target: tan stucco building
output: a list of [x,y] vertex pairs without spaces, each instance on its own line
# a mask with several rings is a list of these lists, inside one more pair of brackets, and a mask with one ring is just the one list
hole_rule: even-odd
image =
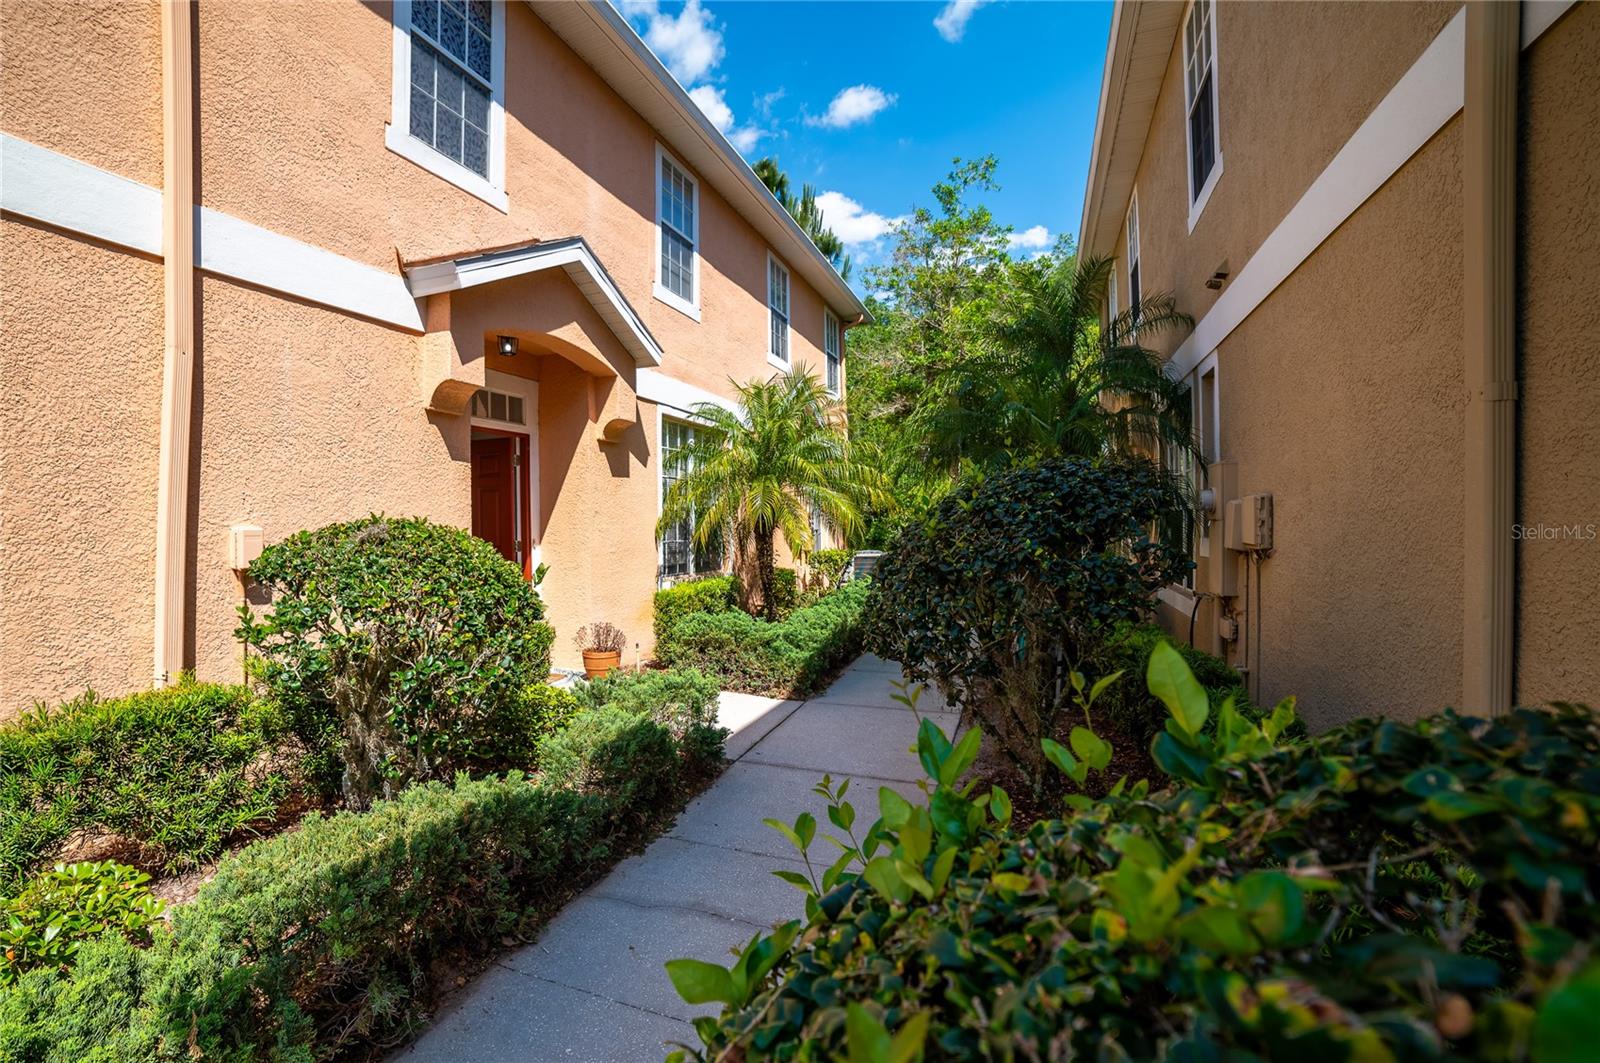
[[0,715],[90,687],[116,694],[193,667],[203,679],[236,678],[235,611],[245,592],[235,568],[262,541],[374,511],[427,517],[475,530],[530,572],[542,561],[559,665],[575,663],[570,633],[588,620],[614,621],[649,655],[651,593],[697,563],[678,537],[656,542],[664,449],[680,444],[696,402],[731,402],[733,383],[804,367],[843,388],[842,335],[865,314],[859,300],[618,14],[606,3],[161,2],[8,0],[0,8],[0,238]]
[[[1193,331],[1150,339],[1190,386],[1214,507],[1195,544],[1194,585],[1163,592],[1162,621],[1175,632],[1247,669],[1258,701],[1299,694],[1303,716],[1319,727],[1369,711],[1410,718],[1453,705],[1486,712],[1549,699],[1600,700],[1600,310],[1600,3],[1235,3],[1118,3],[1114,17],[1080,238],[1084,252],[1118,257],[1111,313],[1142,293],[1167,292],[1197,321]],[[1271,495],[1270,528],[1255,532],[1258,495]]]

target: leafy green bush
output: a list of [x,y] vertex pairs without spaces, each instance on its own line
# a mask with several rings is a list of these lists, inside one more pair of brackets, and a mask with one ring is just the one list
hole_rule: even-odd
[[1047,777],[1040,741],[1055,734],[1069,702],[1067,676],[1114,622],[1136,619],[1152,606],[1157,589],[1178,579],[1191,564],[1177,547],[1151,540],[1150,529],[1187,513],[1187,495],[1179,482],[1148,461],[1060,459],[995,475],[947,495],[926,523],[908,529],[877,565],[868,613],[869,648],[886,658],[903,662],[911,679],[933,681],[949,699],[973,712],[1019,772],[1037,790]]
[[[1115,626],[1107,638],[1093,647],[1087,670],[1094,674],[1105,675],[1121,672],[1129,676],[1139,675],[1158,644],[1170,645],[1179,653],[1208,695],[1214,723],[1224,702],[1231,699],[1236,709],[1248,719],[1258,719],[1261,713],[1253,704],[1240,674],[1223,660],[1173,639],[1157,625],[1124,622]],[[1122,729],[1145,745],[1160,730],[1166,717],[1166,708],[1147,692],[1143,684],[1126,680],[1108,687],[1097,702],[1097,707],[1119,723]]]
[[414,779],[447,778],[460,769],[499,765],[499,747],[526,682],[547,675],[552,634],[536,591],[490,544],[463,531],[420,520],[375,516],[301,533],[266,549],[251,567],[250,577],[273,592],[272,612],[258,619],[242,608],[238,635],[261,656],[260,675],[286,709],[303,741],[326,756],[322,783],[331,789],[335,776],[349,804],[361,808],[378,794],[390,796]]
[[483,746],[496,751],[496,760],[511,769],[525,770],[535,766],[539,742],[567,725],[583,706],[572,691],[540,682],[524,687],[510,708],[496,717],[496,728],[486,736]]
[[617,707],[638,715],[645,715],[677,737],[683,736],[692,726],[715,724],[720,689],[715,679],[695,669],[671,669],[636,673],[613,672],[610,676],[594,680],[577,689],[577,700],[592,708]]
[[0,905],[0,986],[13,985],[21,973],[40,966],[65,970],[84,941],[109,933],[119,933],[139,945],[150,944],[150,925],[160,918],[165,904],[149,895],[150,876],[126,865],[108,861],[61,864],[32,878],[15,897]]
[[[1212,728],[1207,694],[1172,647],[1158,644],[1145,673],[1170,717],[1152,752],[1177,785],[1155,793],[1144,782],[1119,785],[1099,803],[1076,795],[1070,815],[1012,834],[1008,796],[957,784],[977,754],[976,732],[953,744],[927,722],[917,749],[933,780],[926,805],[880,790],[880,819],[861,831],[841,788],[824,781],[831,819],[850,846],[820,878],[780,872],[808,893],[809,927],[792,923],[751,941],[732,970],[687,959],[668,964],[669,974],[688,1001],[724,1003],[721,1017],[696,1020],[708,1059],[780,1060],[997,1059],[1447,1059],[1574,1061],[1590,1058],[1600,997],[1600,968],[1592,949],[1600,933],[1600,724],[1589,709],[1562,705],[1485,720],[1443,714],[1413,725],[1367,718],[1314,739],[1284,740],[1293,709],[1282,705],[1257,726],[1226,704]],[[811,847],[816,824],[807,814],[780,829],[801,850]]]
[[107,700],[90,693],[54,708],[36,709],[0,731],[0,893],[55,854],[73,832],[113,833],[139,846],[147,859],[171,869],[193,866],[218,854],[232,835],[273,815],[288,785],[283,773],[266,762],[285,732],[280,712],[242,687],[184,682],[168,688]]
[[583,792],[531,782],[521,775],[417,784],[365,811],[310,817],[299,830],[268,839],[223,860],[214,878],[142,952],[116,934],[83,943],[71,971],[31,970],[0,998],[0,1058],[26,1063],[198,1058],[310,1060],[397,1042],[412,1032],[431,995],[435,970],[496,946],[508,935],[525,935],[636,843],[644,826],[660,822],[678,797],[681,760],[668,733],[646,720],[626,713],[629,725],[592,750],[594,785]]
[[776,696],[806,696],[818,689],[835,672],[860,653],[862,641],[861,619],[869,588],[869,580],[852,581],[812,606],[796,610],[780,622],[770,623],[737,611],[717,614],[695,614],[682,618],[657,648],[658,658],[671,666],[701,669],[726,689]]
[[808,590],[812,587],[818,590],[827,591],[839,585],[840,578],[855,552],[845,548],[812,550],[807,559],[809,569]]
[[691,614],[728,612],[738,609],[737,586],[733,576],[716,576],[676,584],[659,590],[654,594],[653,613],[654,636],[658,644],[668,638],[678,621]]

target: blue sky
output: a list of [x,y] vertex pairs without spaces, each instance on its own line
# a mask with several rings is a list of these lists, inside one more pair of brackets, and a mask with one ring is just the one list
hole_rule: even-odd
[[1016,229],[1018,254],[1032,253],[1077,230],[1111,12],[1111,3],[1009,2],[778,2],[774,0],[613,0],[659,56],[750,161],[774,154],[794,185],[815,184],[828,222],[852,247],[860,289],[865,269],[883,250],[882,232],[913,205],[931,203],[930,186],[948,171],[952,157],[998,156],[1001,191],[986,197],[998,220]]

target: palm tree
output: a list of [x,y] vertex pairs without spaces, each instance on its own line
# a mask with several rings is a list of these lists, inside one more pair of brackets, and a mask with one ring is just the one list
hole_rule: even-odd
[[859,531],[866,507],[885,504],[888,495],[881,475],[873,467],[852,459],[841,406],[810,372],[799,370],[767,380],[736,386],[742,415],[715,404],[699,404],[692,413],[704,425],[674,458],[679,476],[666,493],[657,530],[658,537],[680,521],[692,521],[695,546],[705,550],[718,541],[752,545],[765,616],[776,620],[774,586],[774,540],[780,532],[795,554],[811,551],[810,512],[814,508],[847,537]]
[[1138,341],[1163,329],[1193,326],[1192,318],[1176,309],[1170,296],[1155,294],[1128,308],[1102,329],[1099,316],[1115,260],[1108,258],[1083,258],[1025,278],[1008,320],[999,328],[998,352],[979,359],[961,378],[935,421],[932,448],[937,459],[982,468],[1004,467],[1055,457],[1130,454],[1159,446],[1197,458],[1187,387],[1169,375],[1161,358]]

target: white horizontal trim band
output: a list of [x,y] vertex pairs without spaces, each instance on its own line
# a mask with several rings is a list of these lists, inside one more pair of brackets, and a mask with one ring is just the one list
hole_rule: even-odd
[[[200,269],[352,314],[419,332],[424,328],[418,305],[401,277],[207,208],[195,207],[196,261]],[[0,208],[54,227],[155,256],[161,256],[162,191],[16,137],[0,134]]]
[[643,368],[638,371],[636,383],[636,392],[639,399],[655,403],[685,417],[692,417],[696,406],[702,404],[718,405],[742,417],[742,407],[737,403],[697,386],[668,375],[657,369]]

